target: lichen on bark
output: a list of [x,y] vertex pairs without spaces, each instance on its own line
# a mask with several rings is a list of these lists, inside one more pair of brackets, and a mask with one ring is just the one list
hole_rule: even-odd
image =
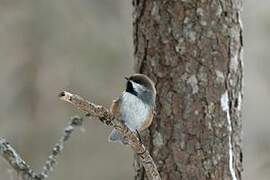
[[[241,179],[242,165],[241,121],[240,117],[242,97],[243,61],[243,49],[242,26],[240,17],[242,5],[242,0],[220,0],[216,1],[202,0],[163,0],[159,1],[143,0],[133,0],[133,11],[135,71],[146,74],[156,82],[157,94],[157,114],[151,127],[144,137],[145,141],[157,165],[163,179],[177,180],[182,179]],[[146,179],[143,169],[137,166],[135,179],[139,180]],[[224,95],[227,95],[226,108],[224,111]]]

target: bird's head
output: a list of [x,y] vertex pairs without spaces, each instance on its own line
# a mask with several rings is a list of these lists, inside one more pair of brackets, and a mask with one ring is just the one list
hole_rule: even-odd
[[147,76],[143,74],[133,74],[133,75],[124,78],[127,80],[126,87],[126,92],[130,93],[136,96],[140,99],[145,103],[151,105],[155,105],[156,90],[153,81]]

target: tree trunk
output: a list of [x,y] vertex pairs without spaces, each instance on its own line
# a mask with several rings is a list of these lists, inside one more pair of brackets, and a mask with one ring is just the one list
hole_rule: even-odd
[[[241,121],[240,116],[242,93],[243,66],[242,59],[242,29],[240,17],[240,13],[242,6],[242,0],[220,0],[216,1],[204,0],[133,0],[134,10],[133,14],[135,59],[135,71],[146,74],[156,82],[157,94],[156,109],[157,113],[153,123],[144,136],[144,140],[156,163],[163,180],[182,180],[228,179],[237,180],[241,179],[242,163]],[[143,168],[135,160],[136,180],[147,179]]]

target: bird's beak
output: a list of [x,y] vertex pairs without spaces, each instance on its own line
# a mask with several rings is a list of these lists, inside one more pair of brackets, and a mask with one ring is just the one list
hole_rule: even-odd
[[125,76],[125,78],[128,82],[129,80],[129,78]]

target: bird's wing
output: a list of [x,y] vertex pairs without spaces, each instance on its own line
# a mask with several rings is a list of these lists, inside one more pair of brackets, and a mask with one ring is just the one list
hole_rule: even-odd
[[118,99],[114,100],[113,101],[113,102],[110,108],[110,112],[117,118],[121,117],[120,116],[120,111],[121,99],[121,95]]
[[[120,111],[121,99],[121,95],[118,99],[114,100],[113,101],[113,102],[110,108],[110,112],[113,114],[116,119],[120,120]],[[110,135],[109,138],[109,142],[115,142],[113,141],[120,142],[123,144],[126,144],[126,142],[125,142],[123,137],[121,133],[120,133],[114,129],[113,130]]]
[[148,115],[142,125],[140,129],[138,130],[141,131],[142,131],[150,126],[152,122],[154,115],[155,111],[154,108],[151,108]]

